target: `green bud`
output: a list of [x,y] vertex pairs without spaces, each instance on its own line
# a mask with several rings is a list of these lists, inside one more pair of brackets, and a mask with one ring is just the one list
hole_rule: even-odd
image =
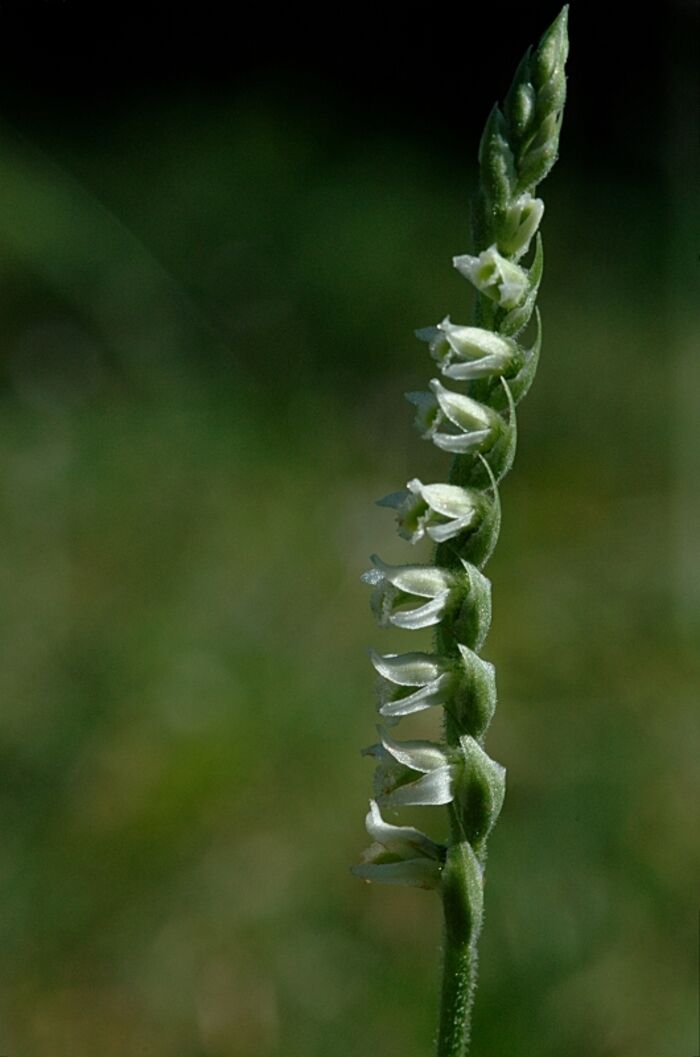
[[564,68],[568,54],[568,36],[567,32],[568,14],[568,6],[566,4],[542,38],[532,61],[533,81],[537,89],[541,88],[549,78],[557,76],[563,77]]
[[531,82],[531,49],[528,49],[517,70],[504,105],[505,115],[507,120],[512,141],[516,146],[529,132],[535,111],[536,97],[535,90]]
[[513,196],[517,178],[512,151],[508,143],[506,122],[498,106],[494,105],[482,136],[479,149],[479,163],[481,167],[481,186],[484,194],[487,214],[506,208]]

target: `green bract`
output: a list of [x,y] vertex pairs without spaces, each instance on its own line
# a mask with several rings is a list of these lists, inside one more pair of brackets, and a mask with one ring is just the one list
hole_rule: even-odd
[[[473,211],[475,253],[455,256],[453,265],[476,289],[476,319],[472,325],[453,324],[448,317],[436,326],[417,331],[450,388],[434,377],[427,391],[407,395],[417,409],[416,424],[422,435],[454,458],[447,482],[425,484],[417,478],[379,502],[396,510],[399,534],[412,544],[428,538],[438,544],[431,564],[388,565],[376,557],[363,579],[373,588],[372,607],[381,626],[408,629],[435,628],[435,653],[370,654],[378,676],[378,710],[388,726],[426,709],[443,708],[444,741],[398,740],[379,726],[380,741],[364,752],[376,760],[375,793],[365,825],[373,842],[354,872],[365,880],[438,889],[443,901],[445,925],[444,974],[437,1057],[463,1057],[467,1050],[478,937],[481,926],[486,842],[501,810],[505,791],[505,770],[484,751],[483,740],[497,703],[493,665],[479,657],[491,620],[490,583],[482,571],[496,543],[500,526],[498,483],[512,466],[516,442],[516,406],[528,391],[538,363],[541,333],[535,305],[544,262],[539,228],[545,206],[534,190],[555,162],[566,88],[567,8],[563,9],[534,52],[528,51],[518,68],[503,108],[493,107],[479,148],[480,184]],[[450,838],[444,846],[413,827],[391,825],[382,818],[379,805],[386,809],[420,806],[447,807]],[[537,336],[526,345],[520,337],[532,319]]]

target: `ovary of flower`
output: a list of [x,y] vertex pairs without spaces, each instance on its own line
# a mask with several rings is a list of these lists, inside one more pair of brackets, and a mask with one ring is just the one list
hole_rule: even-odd
[[437,543],[453,538],[474,524],[484,511],[484,499],[477,491],[446,484],[424,485],[417,477],[407,483],[407,490],[390,494],[379,501],[379,505],[386,506],[396,509],[400,535],[414,544],[427,535]]
[[[362,575],[363,582],[373,586],[372,605],[380,626],[395,626],[408,629],[419,629],[435,625],[441,621],[458,587],[456,575],[447,570],[431,566],[414,565],[390,566],[374,555],[371,559],[375,567]],[[429,601],[412,609],[402,609],[404,605],[426,597]]]
[[494,243],[477,257],[469,255],[461,255],[453,258],[453,265],[463,276],[470,280],[477,289],[505,309],[512,309],[522,302],[529,287],[528,273],[523,268],[504,257],[498,251],[497,247]]

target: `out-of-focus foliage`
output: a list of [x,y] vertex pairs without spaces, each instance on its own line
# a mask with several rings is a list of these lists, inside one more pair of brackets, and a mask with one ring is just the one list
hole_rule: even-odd
[[[472,174],[408,141],[340,141],[329,127],[250,99],[233,106],[143,110],[89,142],[73,137],[28,146],[5,130],[0,168],[0,750],[2,765],[0,868],[0,1051],[11,1057],[360,1057],[418,1057],[429,1051],[437,1000],[438,902],[424,892],[365,889],[347,871],[361,847],[368,773],[356,750],[373,739],[372,677],[365,646],[398,647],[401,635],[375,631],[359,576],[371,551],[407,561],[388,514],[372,502],[416,474],[429,481],[440,457],[413,435],[401,392],[425,385],[425,353],[410,332],[443,316],[467,321],[464,287],[448,263],[467,248],[466,206]],[[504,529],[493,563],[494,622],[487,655],[497,664],[501,702],[488,748],[509,770],[507,803],[492,841],[474,1039],[480,1057],[536,1053],[540,1057],[666,1057],[691,1051],[696,938],[695,739],[692,654],[677,622],[679,581],[673,578],[674,522],[687,502],[674,477],[674,347],[664,309],[655,188],[627,181],[591,186],[562,162],[548,189],[542,367],[522,418],[517,471],[503,488]]]

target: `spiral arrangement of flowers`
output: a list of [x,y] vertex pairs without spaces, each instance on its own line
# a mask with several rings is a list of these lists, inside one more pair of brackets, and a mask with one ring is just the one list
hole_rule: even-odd
[[[372,843],[353,873],[366,880],[436,889],[442,896],[445,916],[444,977],[437,1057],[461,1057],[467,1050],[476,965],[476,945],[481,927],[487,839],[500,813],[505,793],[505,769],[488,756],[482,744],[497,703],[494,667],[480,656],[491,622],[490,583],[483,571],[497,542],[500,525],[499,483],[512,466],[516,445],[516,408],[533,382],[540,352],[541,325],[536,303],[544,263],[539,228],[545,206],[534,192],[556,161],[566,87],[567,11],[565,7],[534,50],[526,52],[502,107],[493,107],[479,148],[480,184],[473,211],[474,242],[481,252],[454,257],[453,265],[477,290],[474,325],[457,325],[449,319],[420,332],[443,380],[432,378],[428,391],[409,394],[421,435],[454,456],[447,483],[424,483],[417,478],[379,502],[395,510],[400,535],[413,544],[427,537],[437,544],[432,564],[388,565],[375,555],[364,579],[372,588],[372,607],[381,626],[408,629],[435,628],[435,653],[371,654],[378,677],[379,742],[364,751],[376,759],[375,792],[365,824]],[[450,838],[443,845],[415,828],[387,823],[381,810],[421,805],[447,806]],[[396,740],[389,731],[404,717],[433,707],[444,710],[444,741]],[[522,339],[532,320],[533,338]]]

